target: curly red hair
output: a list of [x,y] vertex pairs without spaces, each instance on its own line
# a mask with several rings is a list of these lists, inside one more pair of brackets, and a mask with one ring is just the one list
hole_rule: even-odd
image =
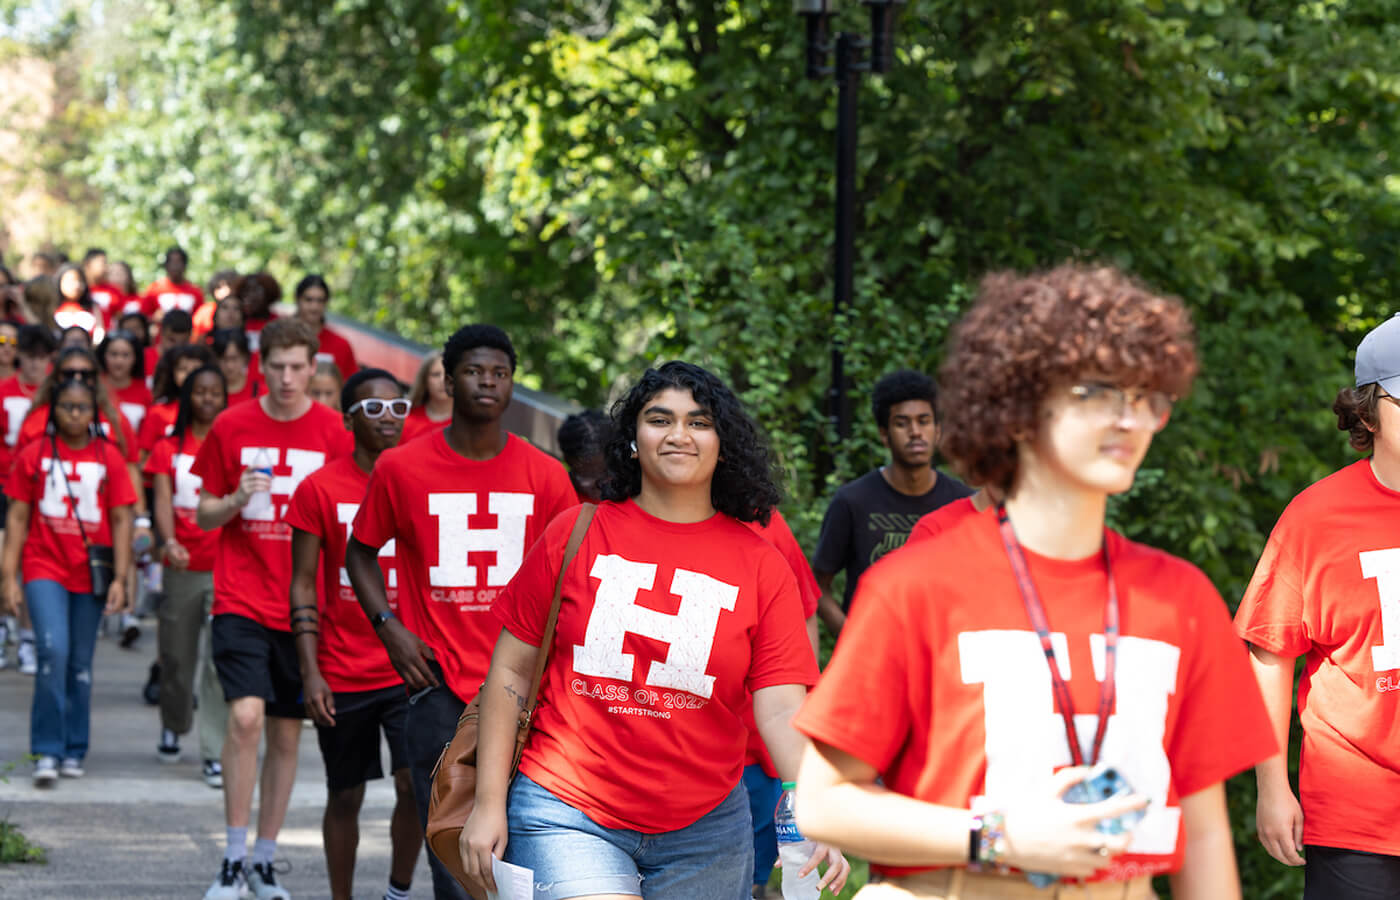
[[982,280],[976,300],[954,330],[950,353],[942,368],[940,398],[944,421],[941,448],[973,483],[1009,488],[1017,467],[1017,441],[1035,436],[1043,402],[1051,389],[1091,375],[1126,388],[1166,392],[1178,398],[1186,393],[1198,368],[1191,316],[1180,299],[1157,294],[1115,267],[1065,264],[1030,276],[1007,271],[989,274]]

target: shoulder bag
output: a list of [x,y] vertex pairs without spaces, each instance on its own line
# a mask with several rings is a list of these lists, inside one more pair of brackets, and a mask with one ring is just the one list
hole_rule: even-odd
[[[445,747],[433,772],[428,818],[425,837],[430,850],[475,899],[484,900],[486,893],[484,886],[467,877],[459,848],[460,833],[474,805],[475,796],[480,698],[479,694],[467,704],[460,717],[453,738]],[[593,504],[584,504],[571,532],[556,580],[549,614],[538,653],[532,682],[525,707],[520,711],[510,777],[512,781],[516,773],[530,729],[543,674],[547,665],[562,600],[562,587],[565,574],[580,546],[596,509]]]

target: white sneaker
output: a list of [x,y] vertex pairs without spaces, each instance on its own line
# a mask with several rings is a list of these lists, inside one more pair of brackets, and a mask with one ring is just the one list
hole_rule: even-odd
[[85,772],[81,760],[74,758],[63,758],[59,764],[59,775],[66,778],[80,778],[84,776]]
[[33,639],[21,639],[17,648],[18,670],[20,674],[32,676],[37,673],[37,653]]
[[243,874],[247,884],[257,900],[291,900],[290,894],[277,883],[273,863],[252,863]]
[[34,785],[41,788],[51,787],[58,781],[58,760],[52,756],[41,756],[36,762],[32,777]]
[[242,861],[232,861],[224,859],[221,866],[221,870],[204,896],[204,900],[239,900],[243,897],[244,881],[242,867]]
[[160,740],[157,748],[159,760],[164,763],[178,763],[180,759],[180,749],[178,737],[171,729],[162,729]]

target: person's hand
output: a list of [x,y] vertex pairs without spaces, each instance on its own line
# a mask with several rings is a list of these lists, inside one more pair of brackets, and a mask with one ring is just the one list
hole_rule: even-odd
[[432,648],[404,626],[395,618],[387,621],[379,630],[379,636],[386,649],[392,665],[412,691],[419,691],[439,685],[431,669],[429,663],[436,660]]
[[104,615],[111,615],[127,611],[129,607],[125,585],[122,580],[115,579],[109,588],[104,609]]
[[1007,848],[1004,863],[1029,872],[1046,872],[1062,876],[1078,878],[1088,877],[1126,850],[1132,839],[1131,833],[1112,835],[1101,833],[1095,827],[1100,820],[1117,818],[1132,811],[1145,808],[1149,798],[1137,794],[1087,804],[1065,803],[1061,797],[1071,786],[1083,780],[1091,770],[1083,766],[1066,768],[1055,774],[1046,793],[1006,809],[1004,827]]
[[505,808],[487,809],[485,805],[479,803],[474,806],[465,823],[459,837],[459,849],[465,873],[492,892],[497,891],[492,872],[492,858],[503,858],[508,839],[508,822]]
[[6,615],[18,616],[23,602],[23,594],[22,585],[18,576],[11,576],[4,579],[3,590],[3,595],[0,600],[3,605]]
[[303,674],[303,694],[306,711],[316,724],[327,727],[335,727],[335,710],[333,693],[325,680],[318,671],[309,675]]
[[1305,861],[1301,854],[1303,847],[1303,814],[1300,804],[1289,786],[1281,785],[1272,789],[1266,789],[1261,785],[1256,806],[1257,834],[1263,847],[1277,861],[1290,866],[1302,866]]
[[190,557],[189,550],[176,540],[172,539],[165,543],[163,551],[165,560],[173,569],[184,570],[188,568]]
[[839,894],[844,887],[852,868],[839,849],[822,843],[816,843],[812,854],[807,862],[798,872],[799,877],[804,877],[822,862],[826,862],[827,868],[825,873],[818,883],[819,890],[828,888],[833,895]]
[[241,474],[238,487],[234,493],[235,503],[238,509],[245,507],[255,493],[271,490],[272,482],[270,475],[248,466]]

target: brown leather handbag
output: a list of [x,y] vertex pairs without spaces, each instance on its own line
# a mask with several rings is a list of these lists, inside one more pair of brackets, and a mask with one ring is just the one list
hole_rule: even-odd
[[[476,900],[485,900],[487,893],[484,885],[466,875],[459,847],[460,834],[474,805],[475,796],[480,694],[467,704],[460,717],[453,738],[445,747],[433,772],[428,819],[425,835],[429,849]],[[564,575],[578,550],[596,509],[593,504],[584,504],[571,532],[557,577],[547,623],[544,632],[526,705],[520,712],[510,778],[514,778],[528,736],[542,678],[549,657],[561,604]]]

